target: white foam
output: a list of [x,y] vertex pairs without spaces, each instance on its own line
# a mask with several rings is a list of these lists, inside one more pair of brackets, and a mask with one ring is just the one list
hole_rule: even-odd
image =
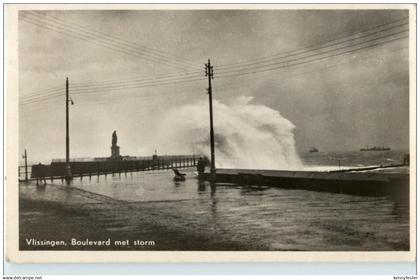
[[[295,126],[289,121],[281,116],[279,112],[264,105],[250,103],[253,99],[249,97],[240,97],[230,106],[214,99],[213,105],[214,111],[214,123],[216,150],[216,167],[221,168],[285,169],[302,169],[302,164],[296,151],[294,133]],[[157,128],[158,132],[162,137],[157,144],[161,147],[165,147],[166,152],[175,150],[187,153],[205,154],[209,157],[210,152],[209,145],[209,113],[208,102],[202,101],[197,103],[185,105],[169,111],[159,124]]]

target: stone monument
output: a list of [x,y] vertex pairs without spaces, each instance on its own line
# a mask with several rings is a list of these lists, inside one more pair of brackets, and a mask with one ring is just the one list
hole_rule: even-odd
[[117,146],[117,135],[115,130],[112,135],[112,139],[111,154],[111,158],[114,159],[120,158],[120,148],[121,147]]

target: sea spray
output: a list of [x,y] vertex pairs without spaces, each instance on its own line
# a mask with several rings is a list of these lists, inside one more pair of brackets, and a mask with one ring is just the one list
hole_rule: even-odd
[[[251,103],[252,97],[239,97],[230,105],[224,104],[217,100],[213,100],[214,114],[216,168],[288,169],[298,169],[302,165],[295,148],[294,131],[295,127],[291,122],[281,116],[279,112],[264,105]],[[209,157],[210,152],[209,145],[209,115],[207,102],[203,101],[197,103],[184,105],[168,111],[157,127],[160,139],[156,144],[163,149],[165,153],[173,153],[172,151],[179,153],[188,153],[203,154]]]

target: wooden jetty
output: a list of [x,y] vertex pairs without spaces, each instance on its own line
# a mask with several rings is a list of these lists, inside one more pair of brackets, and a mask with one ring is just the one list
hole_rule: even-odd
[[[231,183],[240,185],[267,186],[277,187],[287,189],[301,189],[315,191],[361,195],[390,195],[406,199],[408,199],[409,189],[409,174],[401,173],[354,172],[292,171],[268,170],[231,169],[216,169],[215,182],[220,183]],[[199,175],[200,179],[205,180],[211,180],[211,174],[206,172]]]

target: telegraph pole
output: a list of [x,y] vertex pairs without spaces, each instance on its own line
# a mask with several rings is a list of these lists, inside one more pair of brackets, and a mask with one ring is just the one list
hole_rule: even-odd
[[70,162],[69,157],[70,152],[69,149],[70,149],[69,144],[70,143],[69,136],[69,101],[70,103],[69,94],[69,82],[67,77],[66,80],[66,175],[65,177],[67,182],[69,182],[72,178]]
[[213,78],[213,66],[211,66],[211,63],[209,58],[207,64],[205,64],[206,70],[206,75],[208,78],[208,87],[209,103],[210,123],[210,138],[211,158],[211,178],[214,182],[215,178],[216,171],[215,164],[215,155],[214,138],[213,119],[213,115],[212,94],[212,86],[211,81]]
[[23,157],[25,160],[25,181],[28,181],[28,170],[27,166],[28,168],[27,163],[27,152],[25,148]]

